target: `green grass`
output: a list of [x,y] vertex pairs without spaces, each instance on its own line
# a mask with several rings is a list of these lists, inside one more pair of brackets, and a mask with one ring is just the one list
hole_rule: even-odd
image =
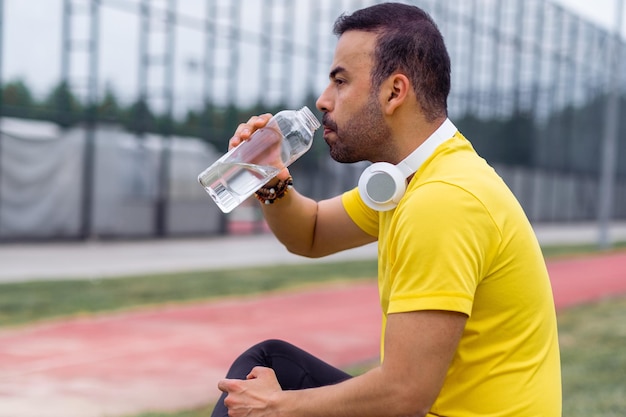
[[[598,245],[586,244],[584,245],[563,245],[543,247],[542,250],[544,257],[549,258],[554,258],[566,256],[573,256],[586,254],[599,253]],[[626,242],[618,242],[613,245],[611,250],[620,250],[626,248]]]
[[43,281],[0,284],[0,326],[17,325],[47,319],[163,304],[187,302],[238,295],[244,295],[324,282],[340,280],[375,279],[377,271],[376,260],[366,261],[335,263],[319,263],[303,265],[225,270],[102,279],[97,281],[89,280]]
[[622,417],[626,415],[626,320],[626,296],[569,309],[559,314],[559,325],[564,397],[563,417],[585,417],[589,416]]

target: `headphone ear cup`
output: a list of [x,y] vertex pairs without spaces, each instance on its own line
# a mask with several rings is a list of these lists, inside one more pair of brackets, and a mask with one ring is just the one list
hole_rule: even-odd
[[362,199],[367,206],[378,211],[387,211],[395,208],[405,192],[406,188],[406,179],[398,167],[392,164],[385,162],[379,162],[371,165],[361,174],[358,185],[359,192]]

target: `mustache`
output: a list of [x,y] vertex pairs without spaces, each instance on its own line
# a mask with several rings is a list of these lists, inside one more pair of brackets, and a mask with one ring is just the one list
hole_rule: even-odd
[[322,118],[322,123],[326,129],[327,128],[328,128],[334,131],[337,131],[337,126],[335,122],[329,117],[328,113],[325,113]]

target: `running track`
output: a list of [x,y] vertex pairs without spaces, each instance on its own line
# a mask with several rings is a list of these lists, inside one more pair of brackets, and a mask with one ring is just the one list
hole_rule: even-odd
[[[215,399],[218,394],[215,386],[236,354],[253,343],[268,338],[284,338],[339,366],[371,360],[377,356],[380,323],[375,283],[367,282],[339,284],[259,297],[229,299],[217,302],[177,306],[43,324],[0,332],[0,417],[109,417],[126,415],[148,410],[169,410],[194,407]],[[553,260],[548,263],[557,309],[626,293],[626,251],[590,257]]]

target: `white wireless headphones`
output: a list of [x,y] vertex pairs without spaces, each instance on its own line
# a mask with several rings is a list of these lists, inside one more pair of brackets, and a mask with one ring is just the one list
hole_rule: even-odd
[[387,211],[396,207],[406,190],[406,179],[420,168],[424,161],[430,157],[438,146],[454,136],[457,131],[457,127],[447,118],[442,125],[414,151],[397,165],[385,162],[378,162],[371,165],[361,174],[358,184],[359,193],[364,203],[369,207],[378,211]]

